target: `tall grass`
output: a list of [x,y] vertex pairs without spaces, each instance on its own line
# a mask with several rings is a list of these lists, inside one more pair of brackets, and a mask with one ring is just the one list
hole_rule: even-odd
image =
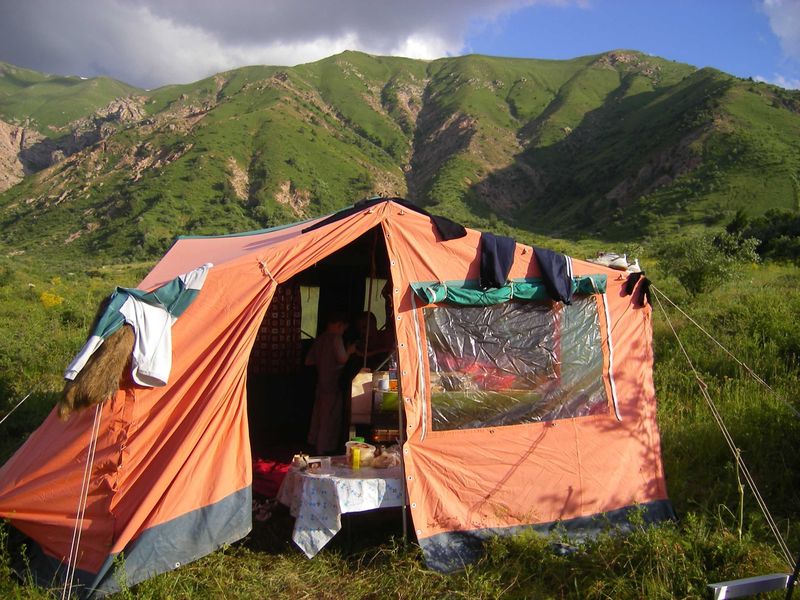
[[[800,291],[786,284],[796,276],[796,268],[772,266],[750,268],[747,280],[732,282],[696,299],[690,307],[692,317],[745,364],[766,381],[773,391],[760,384],[695,326],[674,310],[667,311],[700,377],[709,387],[710,393],[768,504],[782,522],[794,548],[800,541],[800,534],[789,526],[798,511],[798,478],[794,467],[800,431],[796,393],[800,379],[797,360],[800,355]],[[659,418],[669,490],[679,512],[694,510],[707,514],[728,514],[727,524],[732,526],[742,511],[739,489],[740,474],[701,394],[698,383],[662,314],[657,309],[655,323],[656,355],[655,377],[660,405]],[[748,492],[744,500],[744,527],[763,529],[763,521]]]
[[[569,598],[600,599],[648,598],[663,599],[705,597],[708,582],[729,580],[744,572],[767,573],[782,569],[769,547],[747,535],[740,539],[717,521],[691,515],[680,526],[670,523],[656,527],[636,527],[631,534],[623,536],[606,533],[580,546],[562,544],[562,540],[534,535],[491,541],[482,560],[453,575],[444,575],[425,569],[418,546],[403,546],[399,540],[388,540],[379,546],[348,553],[341,548],[323,552],[311,561],[291,547],[273,554],[254,549],[249,541],[226,547],[174,572],[164,574],[113,595],[118,599],[216,598],[369,599],[400,598],[492,599]],[[4,589],[31,595],[19,597],[43,598],[48,596],[27,586],[8,587]]]

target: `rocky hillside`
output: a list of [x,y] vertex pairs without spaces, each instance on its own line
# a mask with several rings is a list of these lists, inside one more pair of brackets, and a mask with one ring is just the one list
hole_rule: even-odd
[[756,215],[772,208],[797,209],[800,202],[800,94],[632,51],[616,51],[564,61],[552,61],[469,56],[428,61],[370,56],[352,51],[294,68],[249,67],[219,74],[196,83],[144,91],[107,79],[56,78],[0,64],[0,192],[0,250],[9,255],[30,250],[147,259],[162,252],[178,234],[212,234],[259,228],[320,214],[374,194],[403,196],[469,224],[505,223],[540,233],[634,239],[680,227],[724,223],[741,207]]

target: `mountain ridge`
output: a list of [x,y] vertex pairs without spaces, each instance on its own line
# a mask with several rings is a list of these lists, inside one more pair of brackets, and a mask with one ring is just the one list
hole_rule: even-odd
[[[800,94],[625,49],[565,60],[513,59],[472,55],[424,61],[347,52],[295,67],[251,66],[220,73],[190,84],[166,86],[150,91],[89,80],[69,81],[71,106],[83,105],[84,115],[57,126],[45,101],[27,116],[8,110],[23,103],[0,81],[0,181],[19,178],[0,195],[0,242],[11,254],[30,250],[144,258],[160,254],[177,234],[212,234],[259,228],[329,212],[372,194],[406,197],[432,210],[477,226],[489,224],[553,235],[589,235],[628,240],[686,227],[720,224],[742,207],[758,215],[772,208],[797,209],[800,199]],[[42,82],[27,72],[32,84],[17,91],[26,94]],[[20,126],[27,132],[29,147],[20,142]],[[46,127],[35,115],[50,115]]]

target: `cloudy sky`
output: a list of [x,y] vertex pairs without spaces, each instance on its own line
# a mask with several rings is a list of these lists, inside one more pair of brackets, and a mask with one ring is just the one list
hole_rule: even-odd
[[349,49],[372,53],[428,59],[472,53],[535,58],[568,58],[620,48],[635,49],[698,66],[711,66],[742,77],[750,77],[800,89],[800,0],[0,0],[0,60],[54,74],[88,76],[107,75],[144,88],[193,81],[220,71],[250,64],[291,65],[312,61]]

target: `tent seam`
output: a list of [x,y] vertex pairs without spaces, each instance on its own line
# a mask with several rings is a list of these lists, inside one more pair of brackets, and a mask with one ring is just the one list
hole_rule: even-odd
[[420,441],[424,441],[427,433],[427,394],[424,370],[423,356],[422,354],[420,330],[417,313],[417,307],[413,291],[411,295],[412,309],[412,316],[414,321],[418,363],[419,381],[419,388],[421,395],[420,407],[422,428]]
[[619,410],[616,386],[613,374],[613,348],[611,322],[608,304],[607,301],[607,294],[603,292],[602,298],[606,322],[608,353],[609,358],[608,373],[611,391],[612,401],[614,409],[615,415],[618,421],[623,421]]

